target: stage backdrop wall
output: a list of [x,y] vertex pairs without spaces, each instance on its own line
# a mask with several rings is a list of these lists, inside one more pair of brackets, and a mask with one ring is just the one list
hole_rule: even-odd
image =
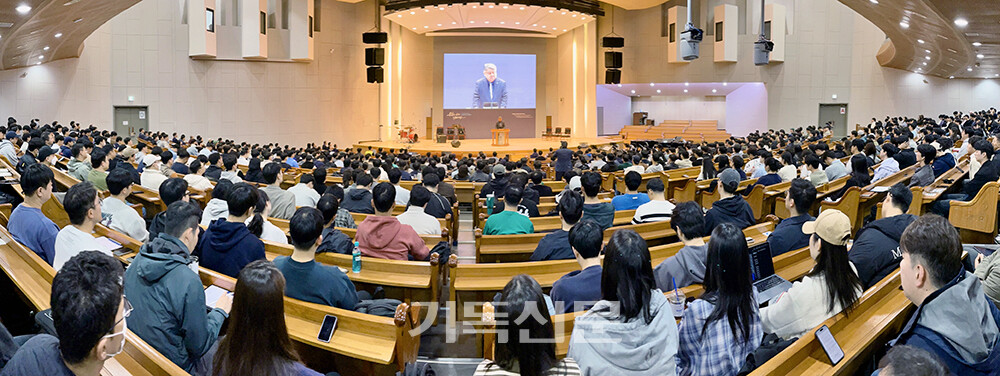
[[657,125],[665,120],[717,120],[720,129],[725,129],[726,123],[726,97],[722,96],[690,97],[676,96],[649,96],[645,97],[632,97],[632,112],[649,112],[649,118],[654,120]]

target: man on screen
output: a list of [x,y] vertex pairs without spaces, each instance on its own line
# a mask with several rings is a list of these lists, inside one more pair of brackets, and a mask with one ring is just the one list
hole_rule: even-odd
[[506,84],[504,80],[497,78],[497,68],[495,64],[489,63],[484,64],[484,78],[480,79],[475,82],[475,87],[473,97],[473,108],[507,108],[507,99]]

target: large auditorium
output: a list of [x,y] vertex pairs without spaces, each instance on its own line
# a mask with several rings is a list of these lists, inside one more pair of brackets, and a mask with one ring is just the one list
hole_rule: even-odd
[[881,375],[1000,375],[1000,41],[1000,1],[985,0],[0,0],[0,119],[0,221],[0,365],[0,376],[268,376]]

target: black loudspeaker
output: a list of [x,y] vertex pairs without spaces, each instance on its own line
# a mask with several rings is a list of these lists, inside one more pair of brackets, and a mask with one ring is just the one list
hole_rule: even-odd
[[621,81],[621,70],[617,69],[606,69],[606,75],[605,84],[619,84]]
[[387,33],[383,32],[367,32],[363,34],[363,43],[368,44],[383,44],[387,42]]
[[609,51],[605,53],[605,68],[614,68],[618,69],[622,68],[623,54],[622,52]]
[[382,67],[376,67],[367,67],[367,83],[384,83],[384,71]]
[[384,60],[385,52],[384,48],[365,48],[365,60],[367,66],[380,66],[384,64]]
[[602,46],[605,48],[620,48],[624,47],[624,37],[602,37]]

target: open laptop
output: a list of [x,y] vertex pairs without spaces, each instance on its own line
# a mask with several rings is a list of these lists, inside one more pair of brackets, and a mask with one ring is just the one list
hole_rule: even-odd
[[751,272],[754,280],[753,285],[757,292],[757,303],[760,304],[771,300],[790,288],[792,284],[775,273],[770,247],[766,241],[761,243],[754,245],[749,248],[751,267]]

